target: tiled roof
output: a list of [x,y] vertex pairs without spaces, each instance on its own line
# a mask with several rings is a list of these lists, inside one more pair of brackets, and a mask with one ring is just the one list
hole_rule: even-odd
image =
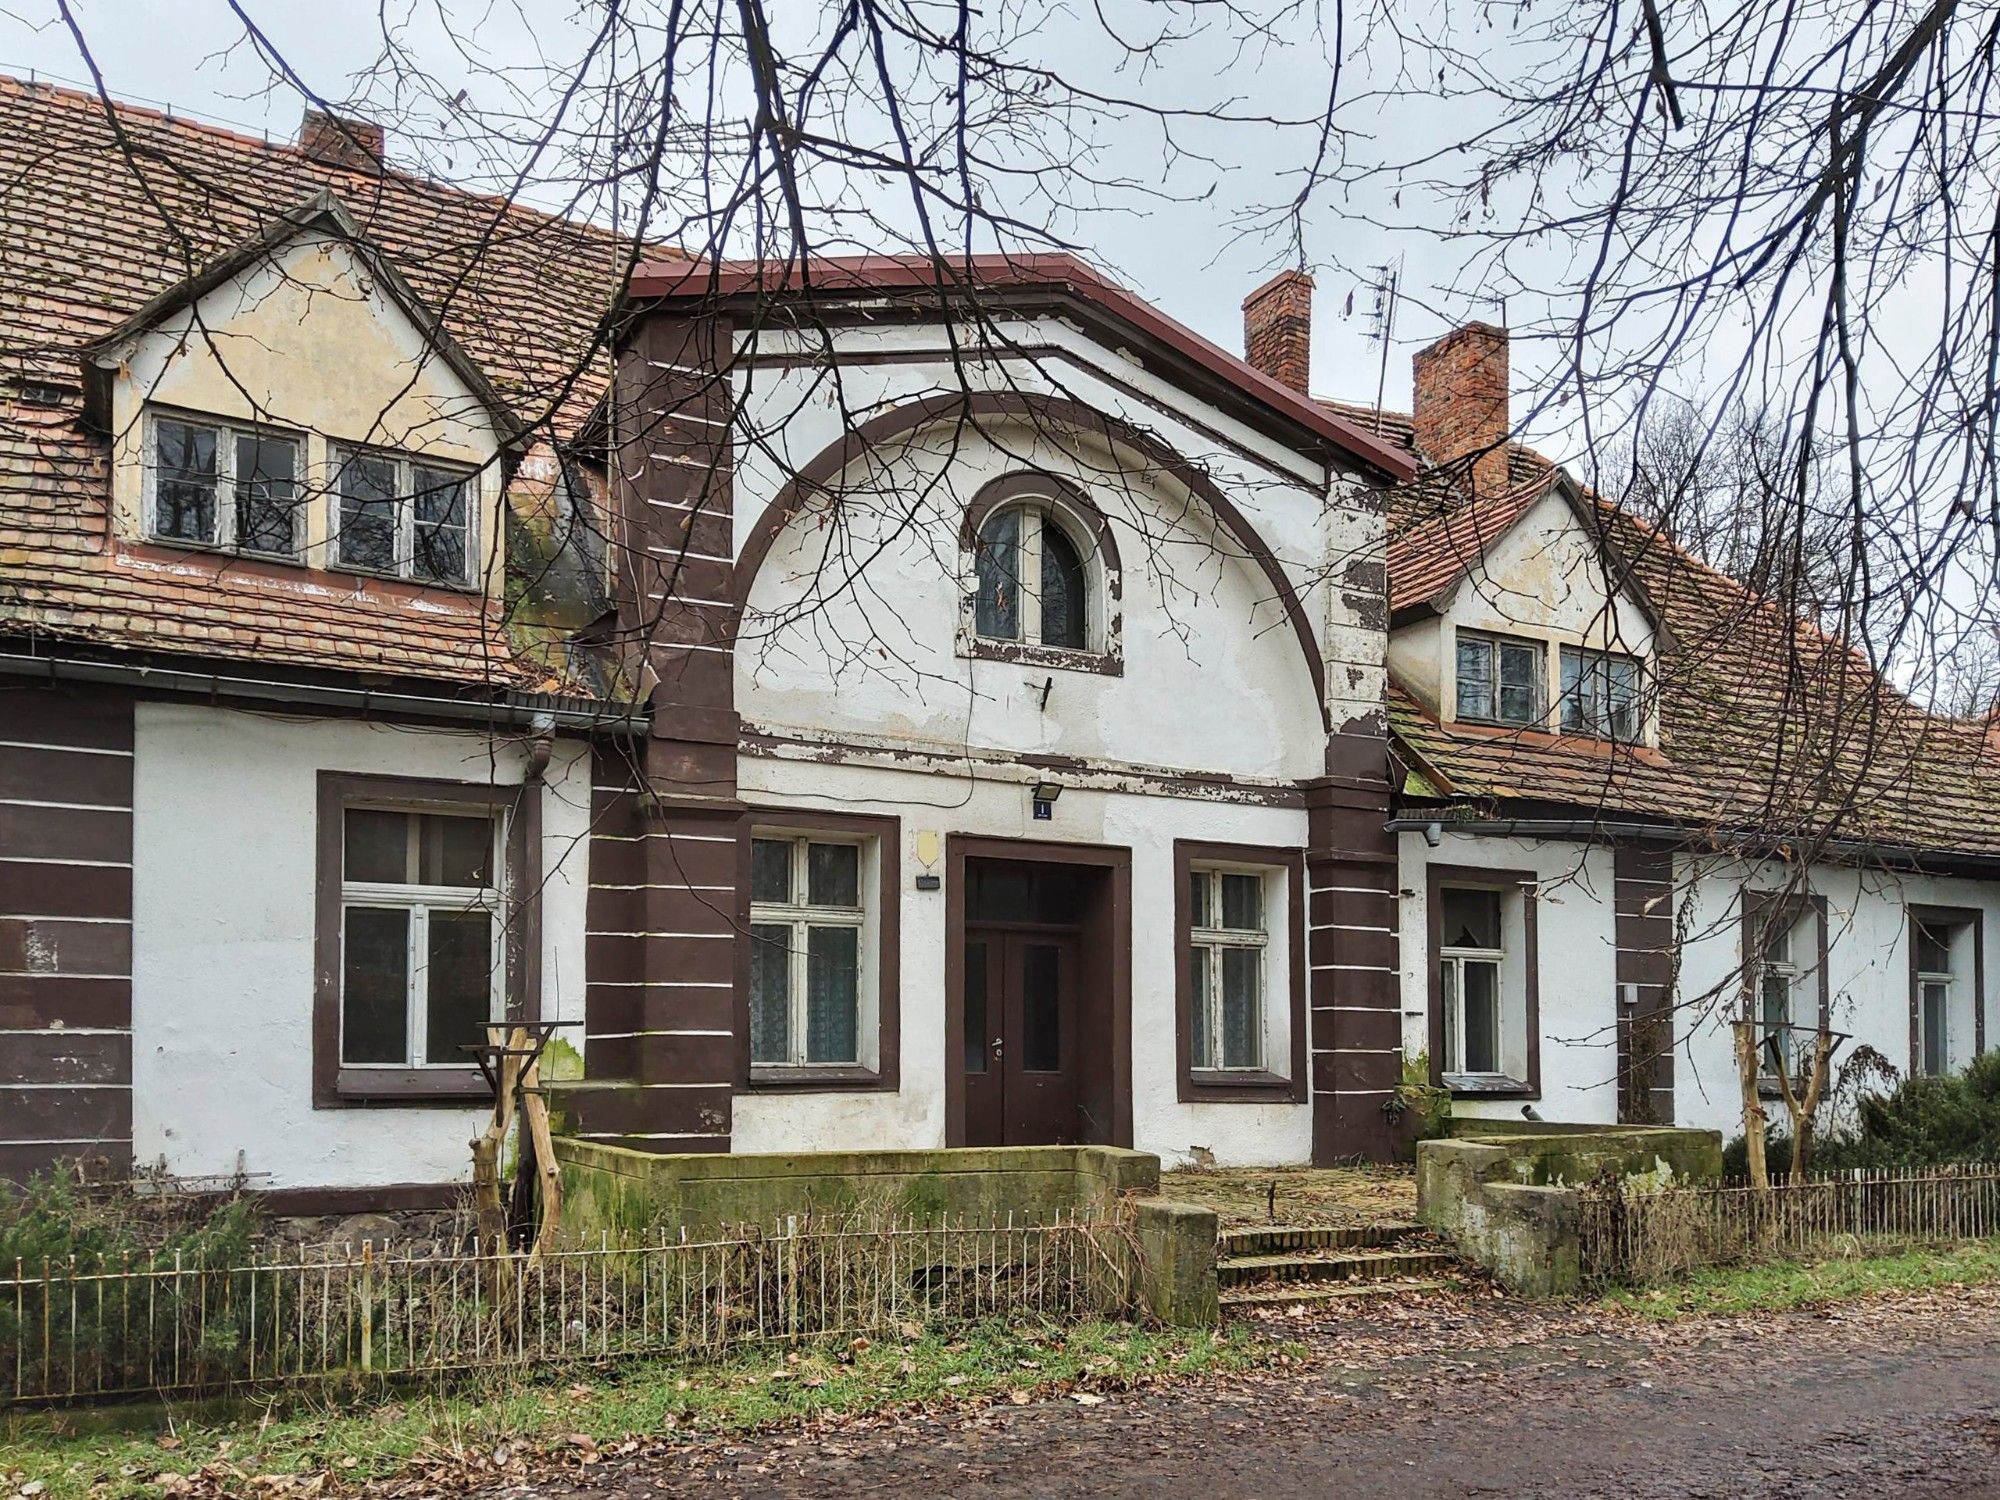
[[[1471,725],[1443,725],[1415,694],[1392,682],[1389,707],[1392,735],[1414,772],[1411,795],[1669,821],[1734,840],[1747,836],[1802,842],[1824,837],[1882,847],[2000,857],[2000,749],[1979,724],[1936,716],[1905,699],[1847,645],[1753,594],[1608,500],[1589,499],[1607,546],[1665,631],[1656,661],[1661,733],[1658,749]],[[1512,454],[1513,489],[1493,501],[1471,501],[1422,476],[1391,495],[1390,590],[1398,604],[1430,598],[1467,569],[1469,542],[1493,540],[1559,472],[1553,461],[1520,446]],[[1408,442],[1407,420],[1389,415],[1382,426]]]
[[365,671],[476,685],[577,690],[497,604],[379,581],[187,556],[116,544],[107,527],[108,448],[80,424],[79,352],[194,271],[247,242],[324,190],[332,193],[525,422],[566,435],[578,430],[604,389],[601,358],[579,376],[576,365],[613,301],[617,244],[606,232],[387,169],[378,173],[323,164],[293,149],[119,103],[111,107],[89,95],[0,77],[0,630],[11,636],[264,662],[285,667]]

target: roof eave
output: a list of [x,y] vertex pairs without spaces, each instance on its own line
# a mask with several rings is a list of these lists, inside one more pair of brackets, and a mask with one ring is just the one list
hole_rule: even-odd
[[628,302],[693,303],[718,310],[781,298],[831,302],[930,295],[943,300],[980,292],[1016,299],[1041,296],[1108,320],[1122,332],[1136,334],[1206,380],[1226,388],[1317,446],[1345,456],[1394,483],[1415,477],[1417,467],[1408,454],[1259,371],[1077,259],[1067,254],[973,257],[970,263],[899,257],[859,257],[808,263],[682,262],[650,263],[637,268],[628,290]]

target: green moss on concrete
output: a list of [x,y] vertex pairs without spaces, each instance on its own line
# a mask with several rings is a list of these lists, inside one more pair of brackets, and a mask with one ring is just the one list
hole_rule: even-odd
[[1505,1122],[1503,1127],[1421,1144],[1418,1149],[1418,1199],[1420,1220],[1450,1237],[1463,1254],[1484,1264],[1510,1289],[1533,1296],[1568,1295],[1580,1281],[1577,1188],[1609,1176],[1646,1188],[1720,1177],[1722,1140],[1717,1132],[1641,1126],[1580,1126]]

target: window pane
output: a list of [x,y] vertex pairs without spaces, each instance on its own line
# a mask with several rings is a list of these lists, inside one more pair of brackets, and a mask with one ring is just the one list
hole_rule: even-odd
[[404,884],[409,882],[409,814],[391,811],[351,808],[344,815],[344,877],[351,881]]
[[1499,649],[1500,685],[1498,717],[1512,723],[1530,724],[1539,717],[1540,677],[1540,652],[1533,647],[1503,644]]
[[491,870],[495,823],[490,817],[425,814],[420,816],[418,884],[467,888],[486,887],[492,885]]
[[470,482],[462,473],[413,464],[414,548],[413,569],[417,576],[448,582],[467,581],[467,494]]
[[807,863],[809,905],[850,908],[859,907],[859,845],[813,843],[808,846]]
[[1060,1011],[1060,949],[1051,943],[1029,943],[1022,946],[1022,1006],[1023,1026],[1022,1067],[1031,1072],[1060,1072],[1062,1065]]
[[1583,732],[1587,726],[1582,698],[1583,660],[1580,652],[1564,647],[1559,658],[1562,691],[1561,726],[1565,732]]
[[751,927],[750,1003],[751,1060],[758,1063],[785,1063],[790,1061],[789,948],[790,928],[782,924],[758,924]]
[[407,910],[349,906],[344,909],[344,941],[342,987],[342,1061],[353,1064],[405,1064],[408,1060],[408,926],[410,914]]
[[1260,875],[1224,872],[1221,877],[1222,928],[1240,931],[1263,931],[1262,899],[1263,893],[1263,879]]
[[1073,543],[1056,522],[1044,517],[1041,523],[1041,638],[1044,645],[1084,650],[1087,643],[1086,621],[1087,583],[1082,559]]
[[965,946],[963,1028],[963,1066],[966,1073],[982,1074],[986,1071],[989,1036],[987,1013],[988,949],[984,942],[971,942]]
[[396,567],[397,500],[396,466],[392,460],[378,456],[350,453],[343,455],[337,482],[340,504],[337,550],[340,562],[347,566],[391,572]]
[[1460,717],[1490,718],[1494,711],[1492,646],[1488,641],[1461,637],[1458,641],[1456,655],[1457,691],[1457,712]]
[[494,964],[491,915],[485,911],[453,911],[432,909],[428,918],[427,1025],[425,1059],[432,1064],[464,1064],[472,1061],[462,1046],[486,1041],[486,1023],[493,1018]]
[[211,541],[215,535],[215,497],[217,478],[216,432],[177,421],[160,420],[155,423],[156,496],[155,535],[178,540]]
[[236,543],[242,550],[289,556],[296,551],[295,530],[298,498],[295,480],[296,446],[291,440],[240,433],[236,438],[235,467]]
[[1610,711],[1608,728],[1613,737],[1623,739],[1635,738],[1637,729],[1638,683],[1638,664],[1630,658],[1614,657],[1608,659],[1606,688]]
[[1205,946],[1192,947],[1190,958],[1191,1000],[1191,1032],[1190,1061],[1193,1068],[1206,1068],[1214,1066],[1211,1033],[1211,1005],[1210,980],[1213,949]]
[[1916,924],[1913,928],[1916,945],[1916,966],[1921,973],[1947,973],[1951,971],[1950,957],[1947,943],[1941,939],[1942,935],[1921,924]]
[[813,1063],[851,1063],[856,1062],[859,929],[851,926],[812,926],[808,932],[807,977],[807,1061]]
[[1760,1068],[1767,1074],[1775,1073],[1772,1044],[1786,1072],[1792,1071],[1793,1040],[1791,1032],[1785,1028],[1791,1017],[1792,974],[1784,970],[1768,969],[1761,975],[1759,1004],[1764,1033],[1760,1040]]
[[785,904],[791,900],[791,868],[792,846],[789,840],[761,839],[752,840],[751,865],[751,895],[753,902]]
[[1249,1068],[1259,1065],[1261,1048],[1261,953],[1258,949],[1233,947],[1222,949],[1222,1065],[1231,1068]]
[[1463,963],[1464,1003],[1464,1072],[1493,1074],[1500,1072],[1499,966],[1491,960],[1468,960]]
[[1019,592],[1018,578],[1021,511],[1014,507],[993,513],[980,528],[975,559],[976,596],[975,607],[975,629],[978,636],[1004,640],[1018,640],[1020,633]]
[[1443,947],[1496,950],[1501,949],[1501,893],[1493,890],[1446,888],[1441,893],[1441,932]]
[[1950,987],[1947,982],[1927,981],[1922,985],[1920,1010],[1921,1064],[1924,1073],[1936,1076],[1945,1073],[1950,1065],[1948,1044]]
[[1190,925],[1196,928],[1205,928],[1213,925],[1209,907],[1211,886],[1213,878],[1212,872],[1200,870],[1190,871],[1189,897],[1190,901]]

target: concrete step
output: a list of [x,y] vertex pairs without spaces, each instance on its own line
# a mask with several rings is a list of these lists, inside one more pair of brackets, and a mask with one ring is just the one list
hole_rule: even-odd
[[1433,1273],[1455,1265],[1454,1257],[1442,1251],[1392,1249],[1308,1252],[1296,1254],[1231,1255],[1217,1259],[1218,1284],[1225,1288],[1264,1281],[1375,1281]]
[[1417,1224],[1387,1222],[1363,1226],[1263,1225],[1225,1228],[1217,1234],[1217,1249],[1219,1256],[1270,1255],[1296,1252],[1385,1248],[1425,1231]]
[[1403,1295],[1454,1289],[1462,1284],[1450,1278],[1412,1278],[1396,1280],[1359,1282],[1341,1284],[1297,1283],[1231,1289],[1221,1293],[1219,1300],[1224,1313],[1331,1303],[1337,1304],[1372,1298],[1392,1298]]

